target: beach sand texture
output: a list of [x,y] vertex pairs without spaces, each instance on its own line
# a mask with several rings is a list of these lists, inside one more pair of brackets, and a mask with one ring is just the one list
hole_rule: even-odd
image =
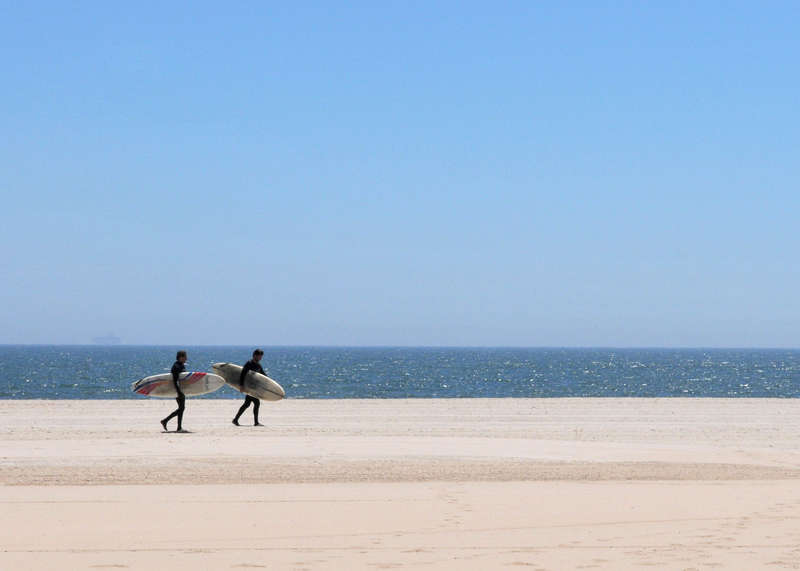
[[715,569],[800,568],[800,401],[788,399],[502,399],[286,400],[261,406],[262,428],[253,427],[249,410],[238,428],[229,423],[240,402],[235,400],[188,400],[184,425],[190,434],[162,433],[158,421],[175,407],[172,400],[139,399],[119,401],[0,401],[0,569],[504,569]]

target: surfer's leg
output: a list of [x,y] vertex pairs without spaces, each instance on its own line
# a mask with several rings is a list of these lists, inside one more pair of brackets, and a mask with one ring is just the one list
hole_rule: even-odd
[[238,421],[240,417],[243,413],[249,406],[251,397],[247,395],[244,402],[239,409],[234,419],[233,420],[233,424],[238,425]]
[[[167,426],[168,421],[177,416],[179,416],[179,412],[182,418],[183,406],[179,397],[175,399],[178,404],[178,408],[160,422],[166,432]],[[181,419],[180,417],[178,423],[178,427],[180,430]]]
[[182,420],[185,407],[185,396],[180,397],[176,398],[178,405],[178,409],[175,414],[177,415],[177,421],[178,425],[177,430],[180,431],[182,430]]
[[257,426],[262,426],[259,422],[258,417],[260,406],[260,400],[255,398],[253,398],[254,410],[253,409],[254,415],[254,425]]
[[166,425],[167,422],[173,418],[178,415],[179,409],[177,409],[174,411],[164,419],[163,418],[162,424]]

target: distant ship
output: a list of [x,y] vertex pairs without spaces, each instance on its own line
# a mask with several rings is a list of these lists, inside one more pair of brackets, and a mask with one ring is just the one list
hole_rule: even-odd
[[121,344],[121,339],[113,334],[109,334],[105,336],[101,336],[93,338],[93,343],[100,345],[117,345]]

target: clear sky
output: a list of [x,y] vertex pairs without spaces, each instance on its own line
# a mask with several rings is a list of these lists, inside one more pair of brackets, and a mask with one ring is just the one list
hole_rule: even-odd
[[800,341],[800,280],[798,222],[800,210],[800,2],[368,2],[231,2],[41,3],[3,2],[0,7],[0,181],[3,220],[0,231],[0,343],[88,343],[110,332],[133,344],[799,347]]

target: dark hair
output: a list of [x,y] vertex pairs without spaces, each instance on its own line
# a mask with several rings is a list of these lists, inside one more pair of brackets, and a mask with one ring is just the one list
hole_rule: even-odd
[[264,351],[260,349],[255,349],[253,352],[253,356],[262,355],[263,357]]
[[186,357],[187,355],[186,351],[184,350],[178,350],[176,356],[176,360],[178,360],[182,357]]

